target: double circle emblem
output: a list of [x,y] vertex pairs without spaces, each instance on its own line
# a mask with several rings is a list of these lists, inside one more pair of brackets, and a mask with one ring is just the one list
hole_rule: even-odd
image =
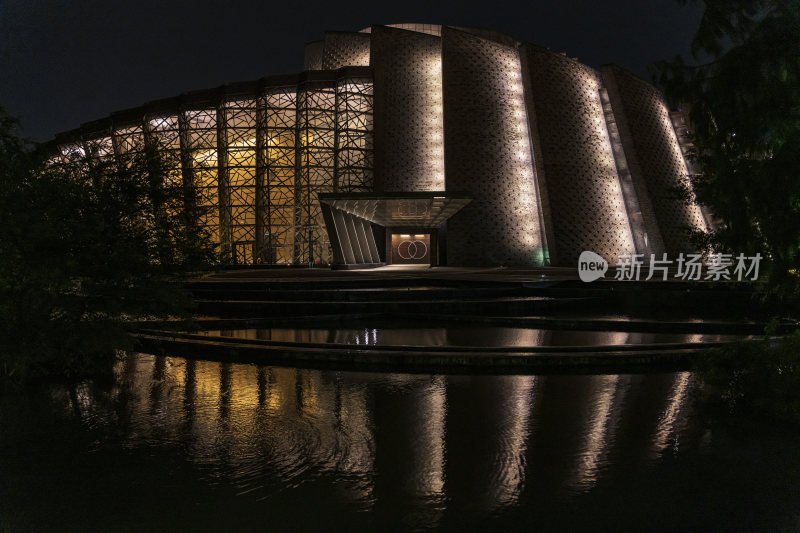
[[426,255],[428,250],[426,244],[420,240],[403,240],[398,246],[397,250],[400,257],[405,260],[416,260],[423,259]]

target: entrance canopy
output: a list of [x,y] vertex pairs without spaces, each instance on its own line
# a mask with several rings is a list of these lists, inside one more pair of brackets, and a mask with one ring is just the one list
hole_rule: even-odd
[[404,192],[402,193],[319,193],[320,202],[373,223],[386,227],[395,226],[437,228],[472,200],[470,196],[465,194],[438,192]]
[[404,192],[402,193],[322,193],[318,195],[333,253],[335,265],[341,268],[360,268],[378,266],[384,263],[381,259],[372,225],[394,228],[436,229],[472,200],[469,195],[456,193],[436,192]]

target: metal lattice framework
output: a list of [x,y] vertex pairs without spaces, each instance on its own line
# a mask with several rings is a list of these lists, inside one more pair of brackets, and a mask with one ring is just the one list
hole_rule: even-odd
[[220,137],[220,176],[224,178],[226,186],[230,212],[230,231],[234,263],[249,263],[254,262],[256,206],[256,99],[226,101],[220,108],[220,116],[225,126]]
[[258,251],[258,262],[269,264],[291,264],[294,258],[295,194],[297,127],[297,87],[272,88],[260,99],[258,136],[259,154],[259,165],[258,174],[263,185],[258,188],[264,194],[259,198],[262,206],[259,212],[257,233],[260,237]]
[[225,212],[227,203],[224,192],[224,179],[220,179],[218,168],[217,117],[216,109],[206,109],[204,110],[189,110],[182,112],[185,129],[183,135],[186,139],[186,147],[188,163],[187,173],[191,175],[192,182],[198,191],[200,206],[209,208],[203,211],[200,217],[200,224],[207,228],[214,239],[222,244],[229,244],[220,240],[226,233],[224,225],[229,218],[219,215]]
[[275,85],[262,81],[251,91],[218,92],[200,97],[197,102],[159,102],[159,111],[138,110],[135,120],[111,120],[103,129],[85,127],[72,141],[59,144],[62,154],[89,153],[97,157],[121,156],[151,146],[168,156],[167,178],[174,183],[194,184],[199,200],[199,222],[219,244],[221,253],[232,262],[246,264],[285,264],[330,263],[331,255],[317,196],[321,192],[360,192],[372,190],[372,80],[365,69],[345,69],[326,76]]
[[334,185],[336,134],[336,88],[316,88],[305,86],[298,93],[298,113],[299,145],[296,153],[299,171],[296,183],[295,238],[294,263],[314,261],[329,262],[330,257],[328,240],[316,195],[320,192],[329,192],[334,190]]
[[336,161],[336,173],[335,192],[367,192],[372,190],[373,180],[373,86],[371,79],[348,79],[337,84]]

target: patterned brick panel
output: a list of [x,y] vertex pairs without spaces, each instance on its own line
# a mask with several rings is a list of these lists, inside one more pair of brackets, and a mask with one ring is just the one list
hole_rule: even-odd
[[519,54],[517,49],[446,27],[443,31],[443,73],[445,128],[446,186],[448,191],[461,191],[471,193],[475,200],[447,222],[447,259],[449,264],[468,265],[534,265],[542,263],[542,255],[538,210]]
[[372,46],[371,51],[375,88],[375,166],[376,190],[391,191],[444,191],[444,147],[441,69],[441,39],[430,35],[376,25],[372,30]]
[[544,49],[526,45],[522,49],[527,55],[532,99],[535,110],[536,123],[541,149],[541,163],[546,179],[547,194],[550,202],[553,241],[548,244],[555,249],[558,263],[564,266],[574,266],[582,250],[592,250],[615,264],[620,254],[635,252],[624,199],[606,126],[600,95],[600,78],[594,70],[576,61]]
[[304,55],[304,70],[321,70],[322,68],[324,45],[324,41],[315,41],[307,44],[306,43]]
[[370,34],[349,32],[326,32],[324,40],[324,47],[322,63],[323,70],[333,70],[348,66],[369,66],[370,58]]
[[677,198],[671,190],[686,182],[687,170],[669,114],[668,109],[660,92],[644,81],[616,66],[604,67],[604,77],[608,78],[609,95],[620,130],[620,135],[634,182],[639,184],[638,190],[646,188],[651,202],[655,219],[661,234],[666,252],[671,255],[693,250],[686,236],[688,228],[706,229],[702,214],[697,205],[687,206]]

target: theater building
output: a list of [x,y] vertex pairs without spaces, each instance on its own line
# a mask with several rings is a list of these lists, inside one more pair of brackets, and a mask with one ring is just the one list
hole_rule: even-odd
[[674,190],[687,182],[685,127],[654,87],[614,64],[595,69],[567,56],[490,31],[423,24],[375,25],[357,32],[332,31],[305,47],[304,72],[227,85],[149,103],[140,108],[118,112],[55,138],[62,153],[85,153],[108,158],[150,145],[176,156],[175,174],[197,186],[206,209],[202,221],[234,262],[243,264],[332,265],[341,268],[362,268],[384,264],[417,264],[471,266],[574,266],[582,250],[593,250],[613,264],[622,253],[676,254],[691,250],[686,230],[707,228],[711,220],[700,207],[680,200]]

